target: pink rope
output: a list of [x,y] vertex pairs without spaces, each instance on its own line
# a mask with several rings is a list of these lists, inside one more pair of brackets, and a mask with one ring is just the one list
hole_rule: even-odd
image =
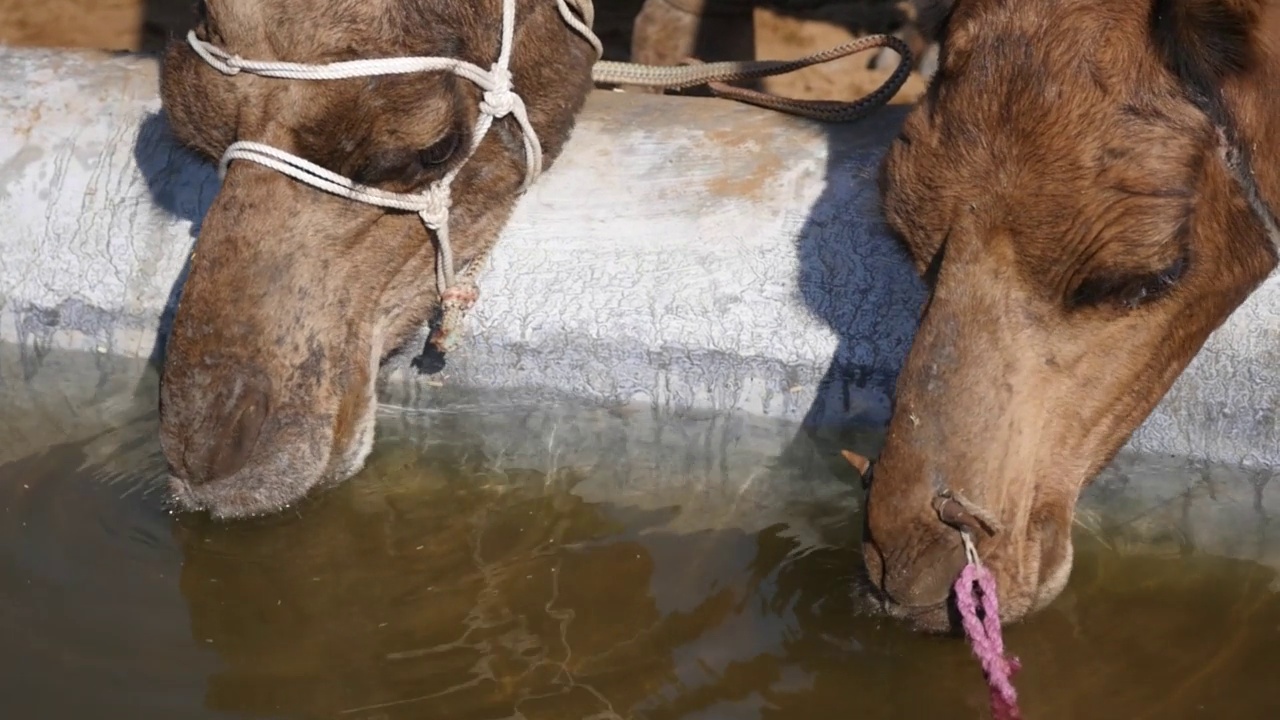
[[[991,573],[977,561],[976,553],[970,553],[970,560],[963,569],[954,586],[957,604],[965,631],[972,646],[973,652],[980,662],[990,689],[993,720],[1020,720],[1021,715],[1017,705],[1017,695],[1010,678],[1021,668],[1018,658],[1005,654],[1000,624],[995,580]],[[977,615],[980,606],[983,616]]]

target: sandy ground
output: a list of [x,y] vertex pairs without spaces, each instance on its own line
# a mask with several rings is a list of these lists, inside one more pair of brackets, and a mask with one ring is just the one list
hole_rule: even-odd
[[[168,35],[183,33],[194,18],[194,0],[0,0],[0,42],[16,45],[152,51],[159,49]],[[763,81],[765,91],[800,98],[852,100],[872,92],[890,73],[866,68],[872,52],[862,54]],[[854,36],[843,28],[826,22],[785,17],[759,8],[755,14],[757,57],[775,59],[793,58],[850,40]],[[597,0],[597,32],[606,45],[608,59],[628,60],[632,21],[641,0]],[[895,103],[913,103],[924,89],[925,81],[915,73],[894,99]]]
[[0,42],[13,45],[103,49],[132,51],[157,49],[162,46],[167,33],[184,31],[194,19],[195,0],[0,0]]
[[[867,65],[875,51],[863,53],[763,81],[764,89],[772,93],[793,97],[851,101],[871,93],[888,79],[895,63],[884,69],[869,70]],[[788,59],[832,47],[855,39],[854,35],[844,28],[824,22],[785,17],[764,9],[757,9],[755,13],[756,53],[759,58]],[[925,90],[926,80],[917,72],[913,72],[891,103],[896,104],[913,104]]]

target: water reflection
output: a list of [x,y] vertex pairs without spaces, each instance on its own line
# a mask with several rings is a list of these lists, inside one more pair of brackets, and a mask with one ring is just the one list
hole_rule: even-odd
[[849,579],[855,558],[843,552],[796,554],[797,542],[773,528],[755,535],[727,529],[684,536],[662,529],[671,512],[637,511],[585,502],[570,492],[582,478],[573,473],[495,472],[459,454],[424,455],[384,449],[360,480],[303,506],[299,514],[235,527],[185,518],[174,530],[184,557],[180,586],[191,610],[193,640],[211,644],[226,665],[209,680],[210,707],[259,715],[326,716],[336,712],[359,718],[440,717],[694,717],[705,711],[717,716],[765,717],[793,702],[787,696],[814,687],[816,670],[835,658],[863,654],[861,663],[894,665],[892,644],[877,648],[851,640]]

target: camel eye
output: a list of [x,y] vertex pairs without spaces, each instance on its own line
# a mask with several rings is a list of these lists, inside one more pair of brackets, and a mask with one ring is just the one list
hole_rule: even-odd
[[449,164],[458,159],[458,151],[466,142],[468,134],[458,131],[452,131],[427,148],[400,147],[375,151],[368,154],[349,177],[359,183],[371,185],[395,185],[394,189],[405,190],[428,181],[441,175]]
[[1069,297],[1068,307],[1075,308],[1107,304],[1128,310],[1132,310],[1158,299],[1168,293],[1186,273],[1188,265],[1187,257],[1179,257],[1167,267],[1157,272],[1146,273],[1094,276],[1081,283]]
[[460,144],[459,134],[455,132],[449,132],[445,137],[429,147],[419,152],[419,160],[425,167],[437,166],[445,163],[451,159],[458,148]]

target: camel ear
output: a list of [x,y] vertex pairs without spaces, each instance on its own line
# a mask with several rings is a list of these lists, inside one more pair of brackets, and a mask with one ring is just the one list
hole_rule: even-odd
[[1222,82],[1249,69],[1256,61],[1258,55],[1254,37],[1262,5],[1261,0],[1154,0],[1151,18],[1152,39],[1163,62],[1182,82],[1197,102],[1219,105]]

